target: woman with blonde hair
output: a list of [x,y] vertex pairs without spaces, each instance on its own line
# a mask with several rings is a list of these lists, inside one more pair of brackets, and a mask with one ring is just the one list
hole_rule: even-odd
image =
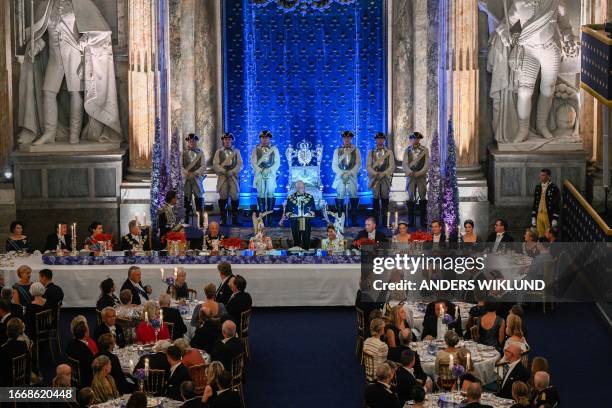
[[192,315],[191,325],[196,328],[200,326],[202,322],[200,318],[200,312],[205,306],[210,312],[212,318],[217,318],[223,316],[227,314],[224,304],[216,301],[215,298],[217,287],[212,283],[208,283],[204,288],[205,299],[203,303],[196,306]]
[[146,301],[143,307],[142,320],[138,325],[136,329],[136,342],[142,344],[149,344],[157,342],[159,340],[165,340],[170,339],[170,336],[168,328],[165,322],[160,317],[159,307],[152,301]]
[[77,315],[72,319],[70,327],[71,333],[74,338],[74,331],[77,325],[82,322],[84,323],[86,329],[86,333],[84,338],[87,342],[87,345],[94,356],[99,352],[97,344],[90,336],[90,332],[88,322],[84,315]]
[[533,389],[533,380],[537,372],[542,371],[548,373],[550,376],[550,370],[548,361],[545,357],[537,356],[532,359],[531,368],[530,385]]
[[452,367],[456,364],[460,364],[458,356],[459,348],[456,347],[460,340],[458,334],[453,330],[448,330],[444,336],[444,340],[447,347],[438,351],[436,356],[434,368],[435,368],[435,375],[439,380],[440,378],[447,379],[452,378]]
[[511,344],[516,344],[520,347],[522,352],[527,352],[530,348],[524,336],[522,329],[523,326],[521,317],[512,313],[508,315],[506,325],[506,334],[508,337],[504,345],[504,350]]
[[390,348],[394,348],[404,344],[409,344],[412,339],[412,331],[411,329],[412,325],[409,321],[413,320],[412,316],[408,316],[402,303],[399,304],[391,309],[390,322],[385,328],[385,332],[386,342]]
[[114,380],[110,374],[112,368],[110,360],[107,356],[100,355],[92,363],[93,378],[91,386],[93,398],[95,404],[100,404],[119,397],[119,393]]
[[191,347],[188,341],[183,338],[175,340],[174,345],[179,348],[182,356],[181,362],[188,368],[195,365],[205,364],[205,361],[200,351]]
[[515,402],[510,408],[527,408],[531,407],[530,398],[530,393],[529,388],[527,384],[521,381],[515,381],[512,386],[512,397]]
[[219,385],[217,380],[219,376],[225,371],[225,367],[221,362],[217,361],[212,361],[209,365],[206,370],[207,384],[206,388],[210,387],[212,391],[212,397],[216,396],[216,395],[219,390]]

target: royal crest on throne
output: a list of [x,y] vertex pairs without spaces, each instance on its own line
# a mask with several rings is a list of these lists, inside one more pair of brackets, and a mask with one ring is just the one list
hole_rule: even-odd
[[295,182],[300,180],[304,182],[307,192],[313,195],[317,208],[320,208],[319,203],[322,199],[323,186],[321,178],[321,164],[323,156],[323,146],[319,143],[313,148],[313,144],[304,139],[296,145],[296,149],[290,143],[285,152],[286,157],[289,168],[289,173],[287,189],[289,194],[295,189]]

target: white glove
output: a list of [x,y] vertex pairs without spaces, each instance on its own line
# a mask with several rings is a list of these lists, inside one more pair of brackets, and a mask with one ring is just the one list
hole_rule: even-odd
[[532,222],[532,226],[535,227],[536,225],[536,218],[534,217],[532,217],[532,221],[530,222]]
[[558,224],[557,220],[553,220],[551,224],[552,226],[552,227],[556,228]]

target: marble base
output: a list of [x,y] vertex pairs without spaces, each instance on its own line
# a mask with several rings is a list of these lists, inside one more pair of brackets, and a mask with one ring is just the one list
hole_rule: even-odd
[[582,139],[578,137],[565,136],[551,139],[535,138],[531,138],[524,142],[518,143],[498,143],[498,150],[501,152],[523,152],[527,153],[532,152],[560,152],[573,151],[571,152],[581,151],[584,149]]
[[[594,173],[589,175],[587,196],[590,200],[593,207],[598,211],[603,212],[605,207],[606,192],[603,183],[603,176],[602,169],[598,168]],[[612,186],[609,186],[608,199],[608,208],[612,207],[610,201],[612,197]],[[612,170],[611,172],[611,180],[612,178]]]
[[19,151],[23,152],[40,153],[49,153],[72,152],[111,152],[120,150],[121,146],[121,142],[98,143],[98,142],[85,141],[77,144],[63,143],[58,143],[38,145],[19,145]]
[[490,158],[489,165],[489,179],[491,183],[490,196],[496,206],[502,207],[515,206],[530,206],[533,201],[533,191],[539,180],[539,173],[541,168],[550,168],[552,172],[552,179],[560,188],[565,179],[569,179],[579,191],[584,192],[586,188],[586,165],[587,155],[586,151],[562,152],[504,152],[495,147],[489,147],[489,154]]

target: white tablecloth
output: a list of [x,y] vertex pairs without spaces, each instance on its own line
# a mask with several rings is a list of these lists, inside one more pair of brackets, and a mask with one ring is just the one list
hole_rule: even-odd
[[[427,408],[439,408],[438,402],[441,396],[447,402],[459,403],[466,398],[456,391],[452,393],[428,394],[424,405]],[[481,399],[481,404],[485,405],[489,405],[495,408],[507,408],[513,405],[514,400],[499,398],[492,394],[488,393],[483,393]],[[413,406],[412,401],[407,401],[403,408],[409,408]]]
[[[497,377],[495,369],[495,364],[501,357],[494,347],[487,346],[470,341],[461,341],[457,347],[466,347],[470,352],[472,361],[474,365],[474,375],[481,380],[484,385],[495,381]],[[435,379],[435,360],[436,356],[428,353],[427,348],[433,342],[429,341],[411,342],[410,347],[418,353],[420,358],[422,368],[427,375]],[[444,347],[444,343],[440,341],[432,341],[439,347]]]
[[[113,354],[117,355],[119,359],[122,369],[124,373],[132,373],[134,367],[138,362],[141,356],[145,354],[151,354],[153,353],[150,346],[134,345],[132,346],[127,346],[123,348],[120,348],[113,350]],[[211,359],[209,354],[202,350],[199,350],[206,363],[210,364]]]
[[[181,401],[176,401],[168,398],[162,397],[147,397],[149,406],[162,406],[165,408],[178,408],[184,403]],[[99,408],[116,408],[125,407],[125,406],[130,396],[131,395],[127,394],[116,399],[108,401],[102,404],[92,405],[92,407]]]
[[[247,281],[246,291],[252,295],[254,307],[289,306],[354,306],[358,286],[361,266],[357,264],[273,264],[236,264],[232,266],[233,273],[243,275]],[[33,269],[32,281],[38,281],[37,271],[48,267],[54,274],[53,281],[64,290],[64,307],[94,307],[100,293],[99,288],[100,281],[110,276],[115,282],[117,293],[127,277],[128,265],[60,266],[50,266],[42,264],[42,256],[32,256],[21,258],[15,258],[13,266],[2,266],[0,270],[4,275],[6,285],[11,285],[17,281],[16,268],[24,263]],[[198,290],[198,299],[204,299],[203,288],[208,283],[220,284],[220,280],[216,265],[141,265],[143,284],[153,287],[153,295],[156,300],[160,293],[165,293],[167,286],[161,279],[160,267],[164,268],[167,274],[176,266],[181,266],[186,270],[188,287]]]

